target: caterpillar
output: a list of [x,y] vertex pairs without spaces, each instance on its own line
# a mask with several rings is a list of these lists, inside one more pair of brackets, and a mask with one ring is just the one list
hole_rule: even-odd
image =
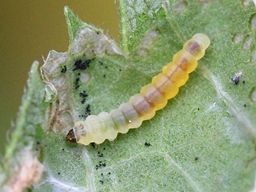
[[168,99],[170,99],[177,95],[179,88],[187,82],[190,73],[196,69],[199,60],[205,55],[205,51],[210,44],[210,39],[204,34],[198,33],[185,43],[182,50],[175,54],[172,61],[162,68],[162,72],[158,75],[154,76],[151,83],[141,88],[140,93],[131,97],[129,101],[120,105],[118,109],[114,109],[109,112],[101,112],[98,116],[94,115],[89,115],[85,121],[79,121],[75,123],[74,127],[70,130],[66,136],[66,140],[70,142],[76,142],[85,145],[92,143],[100,144],[107,139],[112,141],[116,138],[118,133],[127,133],[131,129],[140,127],[143,121],[148,120],[154,117],[157,110],[160,110],[166,106]]

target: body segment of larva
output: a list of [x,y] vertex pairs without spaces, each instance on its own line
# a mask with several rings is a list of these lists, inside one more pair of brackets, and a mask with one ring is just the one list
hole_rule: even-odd
[[110,111],[109,113],[105,112],[101,112],[98,116],[92,115],[88,116],[85,121],[79,121],[75,123],[74,128],[69,131],[66,137],[67,140],[71,142],[76,142],[85,145],[87,145],[93,142],[99,144],[107,139],[111,141],[115,139],[118,133],[127,133],[130,128],[139,128],[144,120],[148,120],[154,117],[156,111],[163,108],[167,103],[168,99],[173,98],[178,93],[179,87],[185,84],[189,78],[189,74],[196,69],[198,62],[204,55],[207,48],[210,44],[209,38],[203,34],[196,34],[184,44],[183,49],[173,56],[173,61],[163,67],[162,72],[154,77],[153,76],[152,82],[141,89],[140,93],[135,95],[130,98],[129,102],[121,104],[119,108]]

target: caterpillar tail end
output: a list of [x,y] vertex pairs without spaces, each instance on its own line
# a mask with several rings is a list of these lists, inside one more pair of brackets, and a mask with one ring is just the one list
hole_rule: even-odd
[[75,137],[74,131],[75,130],[71,129],[66,136],[66,139],[68,142],[75,143],[77,142],[76,135]]

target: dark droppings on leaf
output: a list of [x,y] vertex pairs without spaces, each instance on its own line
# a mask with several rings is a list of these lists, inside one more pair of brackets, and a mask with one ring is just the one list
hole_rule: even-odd
[[94,59],[89,59],[84,61],[80,60],[75,61],[73,71],[78,70],[84,70],[89,67],[89,64],[95,59],[93,58]]
[[103,77],[105,78],[106,76],[104,73]]
[[64,65],[62,69],[61,67],[61,73],[66,73],[67,69],[66,65]]
[[100,180],[100,183],[103,184],[104,184],[104,181]]
[[108,172],[109,176],[111,173],[112,172]]
[[98,153],[98,157],[103,157],[103,153],[100,153],[99,155]]
[[144,145],[148,147],[152,145],[148,142],[144,142],[146,143]]
[[81,98],[85,98],[89,95],[85,92],[87,91],[82,91],[84,92],[79,93],[79,95]]
[[[103,157],[103,152],[102,154],[99,150],[98,152],[98,157]],[[100,160],[100,162],[101,162],[101,161]]]
[[[101,160],[98,165],[95,166],[96,170],[97,170],[101,167],[106,167],[106,163],[102,163]],[[102,174],[103,176],[103,173]]]
[[244,107],[246,107],[246,104],[244,104]]
[[86,108],[86,114],[90,115],[91,114],[90,105],[89,103]]
[[[86,107],[84,114],[78,116],[80,117],[87,118],[90,114],[91,116],[91,112],[90,105],[89,103]],[[80,102],[83,104],[84,104],[85,100],[85,98]],[[95,149],[97,145],[94,143],[93,146]]]
[[86,97],[88,97],[88,93],[87,95],[86,91],[82,91],[84,92],[79,93],[79,96],[82,98],[81,103],[84,104],[86,100]]
[[80,79],[80,75],[82,75],[80,73],[76,74],[79,76],[75,79],[75,89],[78,89],[80,87],[79,83]]
[[79,88],[80,87],[79,83],[80,79],[78,76],[75,80],[75,89]]
[[199,159],[199,157],[195,157],[195,161],[198,161]]

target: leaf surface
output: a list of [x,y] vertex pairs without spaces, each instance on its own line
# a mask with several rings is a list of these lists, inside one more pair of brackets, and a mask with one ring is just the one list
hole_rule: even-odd
[[[173,2],[161,1],[120,0],[120,5],[122,44],[118,46],[100,30],[81,21],[66,6],[65,10],[70,38],[70,45],[68,51],[64,53],[58,53],[52,50],[42,68],[43,78],[48,88],[48,100],[51,104],[48,108],[47,128],[54,131],[47,131],[43,147],[43,163],[45,167],[45,172],[41,183],[34,185],[33,191],[196,191],[249,191],[254,187],[255,167],[255,142],[256,134],[255,130],[256,120],[255,78],[256,66],[255,36],[256,20],[255,8],[253,4],[239,1],[185,1],[181,0]],[[151,82],[152,77],[159,73],[162,67],[172,60],[172,56],[182,48],[183,44],[195,34],[200,32],[207,34],[211,40],[211,45],[206,51],[206,55],[199,62],[199,67],[190,76],[188,83],[180,89],[179,93],[174,99],[170,100],[165,108],[159,111],[153,119],[144,122],[140,128],[131,130],[126,134],[119,134],[114,143],[106,141],[95,148],[93,145],[85,146],[65,142],[65,135],[72,127],[75,121],[86,119],[89,114],[98,114],[102,111],[108,111],[118,108],[120,104],[128,101],[131,96],[139,92],[141,87]],[[230,80],[237,72],[243,72],[237,85]]]

